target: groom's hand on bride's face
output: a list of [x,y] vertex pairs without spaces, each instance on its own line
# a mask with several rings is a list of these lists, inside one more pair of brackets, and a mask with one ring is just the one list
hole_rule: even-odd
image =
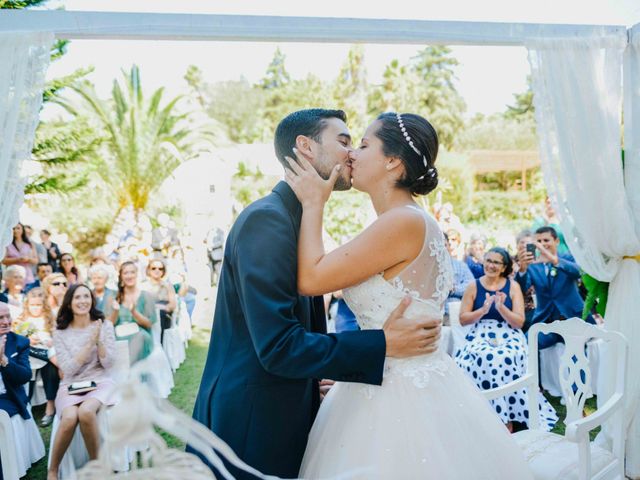
[[411,297],[405,297],[395,310],[389,316],[383,327],[386,341],[386,355],[390,357],[402,358],[432,353],[437,350],[441,327],[441,319],[423,316],[411,319],[405,317],[404,314],[411,302]]

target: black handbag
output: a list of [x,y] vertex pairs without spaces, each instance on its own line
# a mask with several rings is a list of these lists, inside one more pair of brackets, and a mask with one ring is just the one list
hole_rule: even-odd
[[48,349],[30,346],[29,353],[29,355],[33,357],[43,361],[47,361],[49,360],[48,355]]

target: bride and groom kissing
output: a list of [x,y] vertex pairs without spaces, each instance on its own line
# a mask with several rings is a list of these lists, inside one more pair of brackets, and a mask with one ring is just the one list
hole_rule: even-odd
[[[338,110],[310,109],[293,112],[282,120],[275,131],[275,152],[285,169],[285,181],[278,183],[270,194],[250,205],[240,214],[228,236],[219,284],[211,341],[193,416],[225,441],[244,462],[263,473],[287,478],[502,479],[531,477],[521,452],[487,401],[447,354],[438,348],[443,307],[453,282],[451,264],[438,223],[415,202],[415,196],[429,194],[438,184],[435,162],[439,146],[436,131],[427,120],[416,114],[383,113],[368,127],[357,149],[353,147],[344,112]],[[368,193],[378,218],[353,240],[327,253],[322,240],[323,209],[332,191],[352,188]],[[327,335],[323,294],[341,290],[362,330]],[[225,462],[230,474],[239,479],[259,477]],[[320,404],[321,390],[326,391],[331,380],[336,381]]]

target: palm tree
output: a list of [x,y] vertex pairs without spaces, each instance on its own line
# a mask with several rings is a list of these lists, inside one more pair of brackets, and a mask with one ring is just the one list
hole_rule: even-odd
[[92,84],[87,81],[69,87],[80,97],[80,107],[67,98],[56,98],[57,102],[76,117],[87,116],[103,138],[102,146],[95,158],[93,167],[117,204],[117,215],[128,206],[134,211],[136,220],[146,208],[152,195],[181,162],[196,155],[204,141],[212,139],[213,133],[192,124],[190,113],[178,112],[181,95],[162,106],[163,87],[157,90],[148,99],[144,96],[138,67],[134,64],[129,73],[124,72],[124,86],[115,79],[110,100],[100,99]]

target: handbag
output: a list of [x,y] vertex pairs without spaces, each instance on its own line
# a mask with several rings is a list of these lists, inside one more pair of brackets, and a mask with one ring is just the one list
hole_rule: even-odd
[[48,350],[49,349],[30,346],[29,349],[29,355],[40,360],[47,362],[49,361]]
[[77,394],[82,394],[87,393],[96,389],[97,389],[97,384],[93,381],[84,381],[80,382],[74,382],[68,386],[68,393],[72,395]]
[[129,322],[131,323],[127,323],[115,326],[115,333],[116,337],[120,338],[132,336],[140,331],[140,328],[138,324],[134,322]]

